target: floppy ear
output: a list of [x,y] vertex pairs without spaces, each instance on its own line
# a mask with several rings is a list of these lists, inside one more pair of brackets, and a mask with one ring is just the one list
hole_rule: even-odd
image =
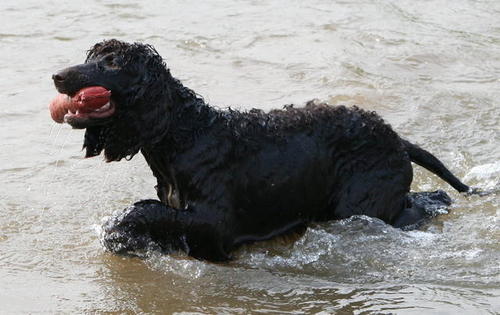
[[93,127],[88,127],[85,132],[83,148],[81,149],[86,149],[85,158],[97,156],[100,154],[104,147],[105,134],[105,128],[102,126],[95,126]]

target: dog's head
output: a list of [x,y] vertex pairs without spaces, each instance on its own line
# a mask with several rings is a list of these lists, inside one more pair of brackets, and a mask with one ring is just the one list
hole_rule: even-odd
[[84,144],[87,158],[98,155],[104,150],[106,161],[114,161],[133,156],[144,146],[158,142],[165,134],[168,128],[168,114],[172,101],[169,84],[173,80],[161,57],[152,46],[138,43],[131,44],[112,39],[95,44],[88,52],[85,63],[66,68],[53,75],[54,84],[60,95],[51,103],[50,108],[53,119],[59,122],[63,121],[78,129],[86,129]]

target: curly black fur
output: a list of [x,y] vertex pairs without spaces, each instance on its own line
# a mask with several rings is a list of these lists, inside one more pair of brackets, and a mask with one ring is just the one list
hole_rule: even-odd
[[[85,63],[63,70],[56,85],[59,91],[71,95],[85,86],[102,85],[111,90],[116,112],[111,118],[73,125],[77,128],[86,128],[84,144],[87,157],[99,155],[103,151],[107,162],[133,157],[140,149],[157,179],[157,191],[160,201],[149,200],[138,202],[105,225],[103,241],[107,248],[116,252],[128,252],[144,249],[149,241],[166,250],[180,249],[197,258],[216,260],[229,260],[231,251],[244,243],[267,239],[305,227],[310,222],[345,218],[355,214],[362,214],[379,218],[398,227],[414,225],[429,215],[420,202],[414,202],[418,193],[409,194],[412,177],[411,160],[431,170],[460,191],[467,191],[468,187],[459,181],[430,153],[402,139],[375,113],[356,108],[336,107],[310,102],[300,109],[288,104],[281,110],[266,112],[254,109],[247,112],[215,109],[172,76],[161,57],[152,46],[137,43],[130,44],[115,40],[108,40],[97,44],[89,51]],[[426,193],[434,206],[446,206],[450,202],[445,193]]]
[[[87,54],[86,63],[90,63],[102,56],[113,56],[113,63],[132,72],[144,72],[139,81],[134,85],[121,92],[120,106],[113,124],[104,128],[100,126],[87,128],[84,145],[86,149],[86,157],[98,155],[104,148],[106,161],[117,161],[125,157],[131,158],[140,150],[144,143],[154,144],[162,139],[168,127],[168,121],[160,118],[162,113],[169,113],[168,104],[174,103],[170,89],[172,85],[177,83],[166,68],[162,59],[152,46],[139,44],[129,44],[114,40],[110,40],[95,45]],[[148,129],[130,122],[144,116],[144,123],[148,124]],[[147,72],[142,71],[141,67],[148,68]],[[139,112],[149,109],[147,113]]]

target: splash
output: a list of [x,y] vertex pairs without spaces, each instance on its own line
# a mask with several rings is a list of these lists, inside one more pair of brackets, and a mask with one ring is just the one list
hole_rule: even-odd
[[500,190],[500,161],[496,161],[498,162],[489,163],[473,167],[467,174],[464,179],[466,181],[475,181],[483,188],[487,189]]

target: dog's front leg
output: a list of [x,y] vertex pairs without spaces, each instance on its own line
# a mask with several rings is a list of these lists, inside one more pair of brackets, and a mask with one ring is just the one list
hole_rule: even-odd
[[139,255],[150,249],[158,248],[164,251],[169,252],[181,250],[196,258],[217,261],[223,261],[231,259],[228,253],[231,248],[231,239],[227,236],[227,232],[220,224],[217,211],[209,211],[202,209],[189,208],[185,210],[174,209],[157,200],[142,200],[127,208],[121,213],[109,219],[103,226],[102,242],[107,249],[113,252],[123,254]]

